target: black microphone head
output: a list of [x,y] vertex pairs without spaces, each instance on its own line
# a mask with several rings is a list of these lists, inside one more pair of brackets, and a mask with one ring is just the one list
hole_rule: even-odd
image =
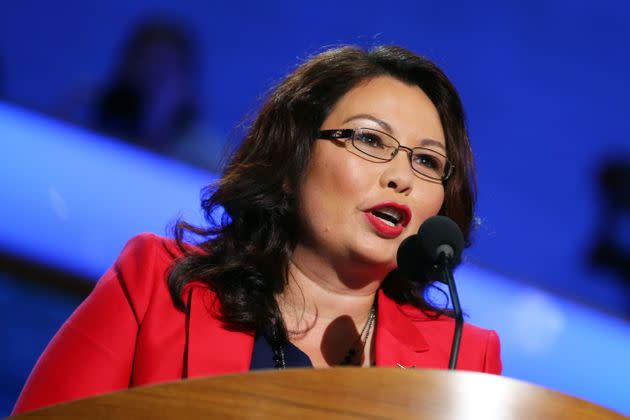
[[465,246],[463,234],[457,224],[451,219],[445,216],[433,216],[426,220],[421,226],[418,232],[418,245],[423,253],[433,265],[438,263],[439,259],[441,253],[446,253],[452,267],[458,265],[461,260],[461,255]]
[[426,262],[426,258],[420,254],[418,240],[418,235],[414,234],[403,240],[397,251],[397,260],[398,268],[410,279],[414,280],[423,277],[427,273],[431,266]]
[[463,235],[457,224],[449,218],[444,216],[433,216],[425,221],[421,226],[417,235],[413,235],[405,239],[401,244],[397,253],[397,260],[399,268],[408,276],[413,279],[430,272],[439,262],[440,254],[444,253],[447,258],[448,265],[454,267],[460,262],[465,243]]

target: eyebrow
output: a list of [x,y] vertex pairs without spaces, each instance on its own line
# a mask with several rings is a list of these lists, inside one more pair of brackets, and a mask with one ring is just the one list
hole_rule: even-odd
[[[384,129],[388,133],[392,136],[393,130],[391,125],[386,122],[375,117],[369,114],[357,114],[346,119],[341,123],[344,124],[353,120],[358,119],[367,119],[372,121],[376,123]],[[438,147],[445,151],[445,146],[440,141],[429,138],[426,138],[421,140],[421,147],[429,146],[433,146]]]
[[422,147],[427,146],[433,146],[438,147],[445,151],[447,151],[446,150],[443,144],[440,142],[436,140],[428,138],[426,138],[421,141],[421,145]]
[[344,124],[350,121],[357,119],[367,119],[377,123],[378,124],[387,132],[392,135],[393,131],[392,127],[388,123],[373,116],[368,114],[359,114],[350,117],[343,121],[342,124]]

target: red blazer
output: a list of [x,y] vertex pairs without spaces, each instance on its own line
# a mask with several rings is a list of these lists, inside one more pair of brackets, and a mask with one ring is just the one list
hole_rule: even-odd
[[[58,403],[136,386],[196,377],[247,372],[250,366],[254,338],[252,334],[227,330],[217,318],[214,294],[201,283],[190,283],[183,291],[190,304],[189,314],[182,313],[173,305],[166,282],[166,274],[174,258],[181,255],[172,241],[150,234],[142,234],[130,240],[115,263],[99,281],[92,292],[65,323],[49,344],[31,373],[14,408],[14,414]],[[455,320],[445,316],[433,321],[411,305],[399,305],[379,291],[375,341],[376,366],[389,367],[447,368]],[[499,374],[501,367],[499,339],[495,332],[464,324],[457,368]]]

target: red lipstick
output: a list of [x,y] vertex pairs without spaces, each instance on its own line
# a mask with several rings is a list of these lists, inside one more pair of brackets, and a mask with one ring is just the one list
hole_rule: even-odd
[[[382,236],[388,238],[394,238],[400,235],[411,219],[411,212],[408,206],[393,202],[383,202],[369,209],[365,212],[366,217],[376,232]],[[393,226],[382,218],[373,213],[378,213],[382,216],[384,212],[390,222],[395,224]]]

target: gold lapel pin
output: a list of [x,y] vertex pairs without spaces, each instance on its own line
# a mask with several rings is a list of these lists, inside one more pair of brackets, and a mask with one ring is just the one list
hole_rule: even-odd
[[414,365],[407,367],[404,366],[399,363],[397,363],[397,367],[398,367],[402,369],[415,369],[415,365]]

